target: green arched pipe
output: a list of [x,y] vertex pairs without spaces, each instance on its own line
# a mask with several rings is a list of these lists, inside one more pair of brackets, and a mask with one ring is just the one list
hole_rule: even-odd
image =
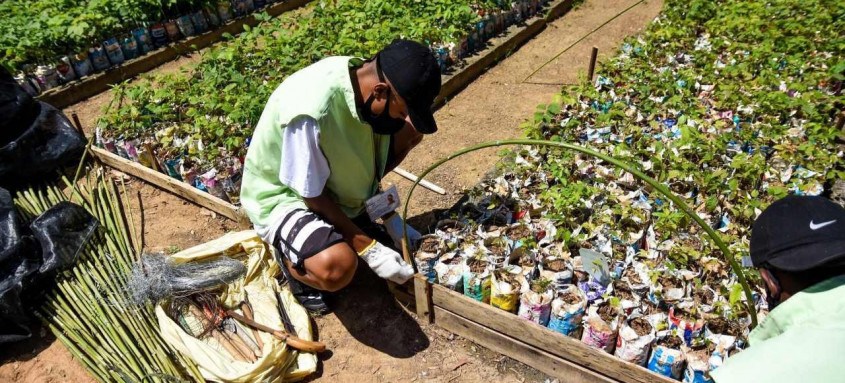
[[[721,251],[738,279],[746,296],[746,304],[751,320],[751,328],[756,327],[757,320],[752,293],[741,267],[732,256],[727,246],[721,239],[717,232],[692,210],[685,202],[675,195],[664,185],[643,173],[628,163],[588,148],[568,143],[543,140],[525,139],[511,139],[486,142],[459,150],[433,164],[420,174],[408,192],[403,212],[403,219],[407,219],[408,210],[413,192],[419,183],[426,175],[446,162],[468,153],[486,148],[510,145],[527,145],[557,147],[575,151],[598,158],[626,171],[653,187],[658,192],[671,201],[703,229]],[[416,272],[417,268],[408,249],[407,228],[403,233],[403,255],[406,261],[410,263]]]

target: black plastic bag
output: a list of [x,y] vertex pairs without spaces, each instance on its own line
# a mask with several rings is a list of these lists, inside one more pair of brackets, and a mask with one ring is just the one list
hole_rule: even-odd
[[0,67],[0,187],[12,189],[51,178],[57,174],[56,170],[68,165],[77,163],[85,149],[86,141],[61,111],[45,103],[33,100],[17,83],[6,70]]
[[29,338],[31,334],[29,328],[32,309],[38,305],[43,291],[50,286],[57,272],[66,268],[73,264],[89,238],[93,235],[98,225],[98,221],[82,207],[69,202],[62,202],[54,206],[32,221],[28,226],[24,225],[14,208],[12,197],[5,189],[0,188],[0,343],[13,342]]

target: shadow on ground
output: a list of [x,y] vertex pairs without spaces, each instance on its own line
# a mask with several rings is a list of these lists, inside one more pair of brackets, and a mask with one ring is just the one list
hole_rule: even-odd
[[363,262],[359,262],[355,277],[349,286],[331,296],[328,302],[339,321],[355,339],[366,345],[395,358],[410,358],[429,347],[429,341],[417,322],[398,304],[388,288],[386,281],[380,278]]

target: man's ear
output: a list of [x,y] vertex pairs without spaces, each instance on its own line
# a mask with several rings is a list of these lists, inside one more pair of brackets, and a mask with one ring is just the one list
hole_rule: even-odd
[[373,88],[373,91],[375,95],[377,100],[385,99],[387,96],[387,92],[389,88],[389,85],[383,82],[378,82],[380,83],[375,84]]
[[779,295],[780,295],[782,291],[781,287],[776,279],[773,275],[770,270],[763,268],[758,268],[759,272],[765,284],[766,284],[767,292],[771,294],[777,294],[773,298],[779,299]]

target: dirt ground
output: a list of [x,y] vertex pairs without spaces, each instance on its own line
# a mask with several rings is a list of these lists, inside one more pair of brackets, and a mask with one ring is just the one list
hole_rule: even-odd
[[[536,106],[547,101],[560,90],[561,84],[575,82],[587,69],[591,47],[598,46],[600,59],[613,54],[624,37],[637,33],[660,12],[662,1],[649,0],[633,8],[556,59],[526,82],[522,80],[542,64],[587,33],[632,4],[637,0],[589,0],[551,24],[540,34],[471,84],[436,113],[440,131],[422,142],[400,166],[417,174],[434,161],[460,148],[489,140],[521,137],[520,123],[532,115]],[[455,382],[542,382],[547,378],[540,372],[432,326],[420,326],[411,314],[398,305],[381,282],[366,268],[360,268],[359,276],[348,291],[333,299],[335,313],[315,319],[319,337],[331,351],[321,356],[320,370],[308,381],[356,382],[407,381]],[[129,198],[135,218],[140,218],[139,200],[143,203],[144,239],[148,251],[175,252],[215,238],[237,227],[234,223],[149,185],[129,179]],[[89,382],[93,380],[60,343],[44,331],[34,339],[0,351],[0,381],[31,382]],[[426,178],[449,191],[445,197],[419,188],[414,197],[410,210],[415,222],[420,222],[426,212],[448,208],[460,198],[462,191],[478,182],[497,160],[496,149],[471,153],[440,168]],[[76,112],[89,130],[112,95],[107,92],[65,109],[65,113]],[[199,54],[161,66],[157,71],[176,71],[198,60]],[[397,184],[403,197],[411,183],[391,173],[385,181]]]

